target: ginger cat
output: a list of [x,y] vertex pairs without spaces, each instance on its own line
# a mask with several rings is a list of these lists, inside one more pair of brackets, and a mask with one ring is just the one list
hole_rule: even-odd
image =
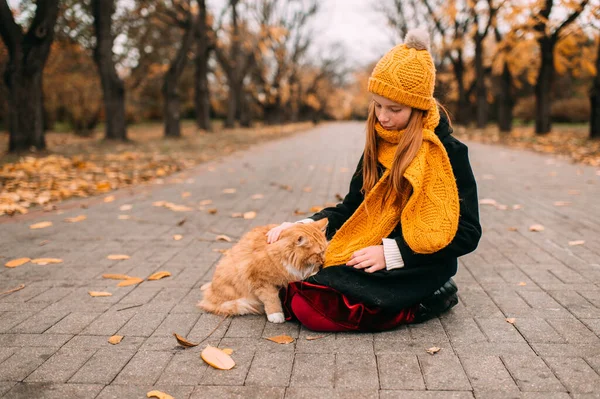
[[302,280],[318,271],[323,264],[327,243],[325,235],[327,219],[322,219],[316,222],[305,224],[299,223],[283,231],[276,242],[267,244],[266,233],[277,224],[256,227],[244,235],[241,239],[220,261],[217,265],[212,281],[200,287],[205,295],[197,306],[209,312],[222,315],[267,314],[268,321],[282,324],[285,320],[278,290],[290,282]]

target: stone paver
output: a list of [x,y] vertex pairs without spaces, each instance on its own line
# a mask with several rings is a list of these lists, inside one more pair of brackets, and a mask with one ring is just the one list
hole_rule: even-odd
[[[214,241],[222,233],[236,240],[254,226],[300,219],[298,212],[336,201],[336,194],[344,194],[363,145],[362,123],[334,123],[250,149],[163,179],[162,183],[114,192],[115,202],[103,203],[102,197],[67,201],[54,212],[31,211],[28,215],[0,219],[0,254],[3,261],[20,257],[60,257],[64,263],[44,266],[28,264],[12,269],[0,267],[0,293],[25,283],[25,289],[0,297],[0,398],[139,398],[155,388],[179,398],[424,398],[520,398],[539,399],[600,397],[600,206],[600,175],[597,168],[573,164],[556,157],[469,142],[470,158],[478,183],[480,199],[495,199],[496,205],[481,205],[480,211],[484,234],[477,251],[462,258],[457,276],[460,302],[451,312],[420,325],[403,326],[393,331],[358,334],[324,334],[312,332],[293,322],[275,326],[260,316],[226,318],[205,313],[195,306],[202,296],[199,287],[210,279],[216,263],[231,243]],[[236,367],[227,371],[217,370],[200,361],[200,351],[206,344],[232,349]],[[116,281],[102,279],[103,273],[123,273],[144,278],[159,270],[171,271],[172,277],[119,289]],[[193,211],[179,212],[151,205],[158,200],[189,206]],[[184,350],[174,342],[173,331],[202,345]],[[284,333],[297,340],[282,346],[264,339]],[[230,213],[256,211],[257,217],[251,220],[231,218]],[[54,224],[45,230],[29,230],[29,224],[47,220]],[[63,223],[65,218],[85,213],[87,220],[74,224]],[[112,297],[91,298],[89,290],[112,292]],[[130,259],[117,262],[106,258],[111,254],[128,254]],[[110,345],[107,338],[116,334],[125,336],[119,345]],[[528,231],[531,224],[544,224],[543,232]],[[435,356],[424,352],[433,345],[442,348]],[[585,240],[585,245],[569,246],[573,240]],[[124,204],[133,205],[130,211],[118,210]],[[120,214],[131,214],[130,220],[117,219]],[[212,200],[212,205],[199,205],[202,200]],[[568,202],[568,206],[555,206],[556,201]],[[184,238],[175,242],[173,234],[181,234]],[[320,334],[319,340],[305,339]],[[217,207],[216,215],[206,211]]]

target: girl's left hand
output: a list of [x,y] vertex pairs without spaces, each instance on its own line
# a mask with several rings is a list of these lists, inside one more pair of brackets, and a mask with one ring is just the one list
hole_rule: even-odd
[[370,246],[354,252],[350,260],[345,264],[348,266],[353,266],[354,268],[363,269],[368,273],[372,273],[386,268],[383,245],[377,245],[375,246]]

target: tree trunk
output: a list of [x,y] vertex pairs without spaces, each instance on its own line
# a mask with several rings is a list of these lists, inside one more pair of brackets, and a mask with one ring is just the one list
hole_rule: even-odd
[[546,134],[550,132],[551,128],[551,91],[554,75],[554,42],[549,38],[539,38],[541,54],[541,63],[535,88],[536,104],[536,134]]
[[477,104],[476,109],[476,119],[478,128],[483,128],[487,125],[488,117],[488,108],[487,95],[485,83],[485,74],[483,62],[483,38],[481,34],[477,34],[475,38],[475,49],[476,91]]
[[5,1],[0,0],[0,33],[5,43],[9,53],[9,61],[4,74],[4,78],[9,92],[8,104],[9,136],[9,151],[13,152],[27,150],[32,146],[38,149],[45,148],[42,84],[42,76],[44,67],[49,54],[54,34],[54,28],[58,13],[58,0],[50,0],[37,3],[36,12],[28,32],[24,35],[19,25],[15,23],[10,9]]
[[234,85],[230,78],[229,83],[230,81],[229,88],[227,105],[228,103],[226,118],[224,125],[225,128],[233,128],[235,124],[236,111],[237,111],[236,107],[237,103],[237,93],[233,87]]
[[252,122],[251,113],[249,100],[247,96],[243,87],[243,81],[239,86],[237,93],[238,93],[237,100],[237,107],[239,111],[239,116],[240,126],[245,127],[252,127]]
[[497,99],[498,103],[498,124],[501,132],[509,132],[512,130],[513,112],[513,100],[511,95],[512,77],[507,64],[505,62],[502,75],[500,77],[500,92]]
[[178,83],[186,63],[188,54],[196,34],[196,22],[190,14],[188,21],[188,25],[185,30],[182,38],[180,47],[170,65],[169,69],[165,75],[163,87],[164,104],[165,132],[165,137],[181,137],[180,120],[180,100],[178,90]]
[[467,91],[464,84],[464,65],[460,62],[454,62],[454,74],[457,82],[458,88],[458,108],[456,114],[457,115],[456,120],[458,123],[465,124],[469,121],[469,101],[467,97]]
[[237,9],[237,4],[240,0],[230,0],[230,4],[232,8],[232,23],[233,29],[230,48],[228,81],[229,85],[227,118],[224,126],[227,128],[233,128],[234,126],[236,117],[239,112],[237,106],[239,103],[239,98],[242,85],[238,84],[239,76],[241,73],[240,69],[241,51]]
[[103,93],[105,112],[105,121],[106,125],[105,136],[106,139],[127,140],[126,133],[125,100],[125,95],[124,84],[117,74],[113,58],[113,37],[111,31],[111,20],[115,7],[114,0],[92,0],[92,6],[97,44],[94,50],[94,59],[99,71]]
[[590,132],[590,138],[595,139],[600,139],[600,41],[599,41],[597,53],[596,64],[596,74],[591,91],[590,102],[591,100],[591,109]]
[[203,129],[207,131],[211,131],[210,110],[210,96],[208,80],[208,62],[210,51],[208,41],[206,6],[205,0],[198,0],[199,10],[199,17],[197,33],[197,50],[195,62],[196,69],[195,82],[195,101],[196,121],[198,129]]

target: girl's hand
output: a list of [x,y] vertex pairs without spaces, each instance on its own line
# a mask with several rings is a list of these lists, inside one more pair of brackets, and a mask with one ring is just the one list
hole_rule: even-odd
[[387,268],[386,267],[383,245],[377,245],[375,246],[370,246],[354,252],[350,260],[345,264],[348,266],[352,266],[358,269],[365,269],[366,272],[370,273]]
[[266,235],[267,235],[267,241],[269,244],[277,241],[282,231],[294,225],[294,223],[286,222],[285,222],[275,227],[270,230],[269,231]]

